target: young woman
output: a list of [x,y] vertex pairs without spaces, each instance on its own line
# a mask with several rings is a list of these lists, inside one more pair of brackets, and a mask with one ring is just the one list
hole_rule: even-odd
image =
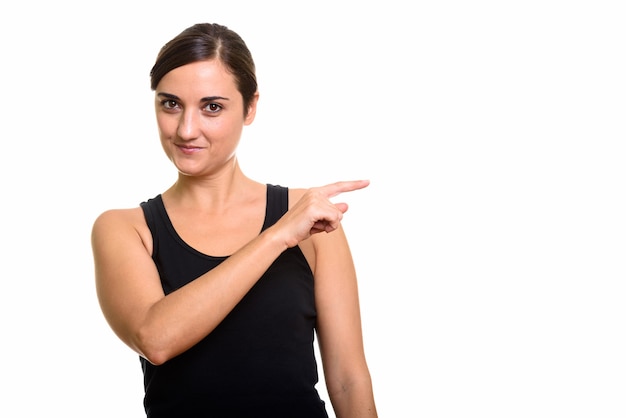
[[140,356],[145,386],[144,404],[147,417],[287,417],[292,418],[327,417],[326,407],[315,388],[318,378],[313,339],[317,335],[330,400],[337,418],[377,416],[369,370],[365,359],[355,270],[341,222],[348,205],[329,201],[331,197],[368,186],[368,180],[344,181],[309,189],[289,189],[248,179],[237,162],[236,151],[244,127],[254,121],[259,96],[253,59],[243,40],[234,31],[217,24],[197,24],[183,31],[162,48],[151,72],[151,87],[155,92],[155,111],[162,148],[179,173],[172,187],[134,208],[104,211],[94,222],[92,237],[97,292],[102,311],[117,336]]

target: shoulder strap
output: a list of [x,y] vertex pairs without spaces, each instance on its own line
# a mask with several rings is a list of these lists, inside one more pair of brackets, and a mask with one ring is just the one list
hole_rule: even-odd
[[267,184],[267,203],[265,224],[263,229],[265,229],[278,221],[288,210],[288,188],[283,186]]
[[153,255],[156,254],[158,244],[156,223],[157,213],[157,206],[159,203],[162,205],[161,199],[161,195],[157,195],[157,196],[144,202],[139,203],[142,208],[147,225],[151,233],[153,242]]

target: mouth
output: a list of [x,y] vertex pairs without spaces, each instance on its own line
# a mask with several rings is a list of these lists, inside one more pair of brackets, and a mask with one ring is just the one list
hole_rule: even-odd
[[175,146],[179,149],[185,154],[192,154],[201,151],[203,148],[191,145],[185,145],[175,144]]

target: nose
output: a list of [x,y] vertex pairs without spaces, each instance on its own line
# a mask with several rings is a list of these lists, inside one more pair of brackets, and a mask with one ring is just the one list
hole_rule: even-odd
[[185,110],[181,115],[178,125],[177,133],[180,138],[184,140],[191,140],[198,137],[200,130],[200,123],[198,114],[192,110]]

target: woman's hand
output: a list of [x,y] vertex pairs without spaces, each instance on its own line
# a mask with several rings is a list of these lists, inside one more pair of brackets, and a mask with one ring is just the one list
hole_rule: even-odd
[[274,226],[274,227],[284,232],[284,241],[289,248],[294,247],[314,234],[322,232],[331,232],[338,228],[344,214],[348,208],[347,203],[333,203],[329,199],[343,193],[361,189],[369,185],[369,180],[358,180],[356,181],[343,181],[308,189],[302,196]]

